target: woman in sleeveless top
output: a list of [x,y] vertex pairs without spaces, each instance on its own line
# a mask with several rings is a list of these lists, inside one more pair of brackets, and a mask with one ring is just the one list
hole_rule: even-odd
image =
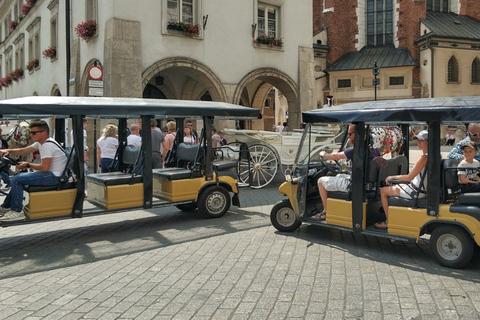
[[386,221],[376,223],[375,228],[388,229],[388,199],[393,196],[413,199],[420,193],[418,198],[425,197],[427,181],[426,176],[426,170],[425,170],[428,157],[428,130],[423,130],[413,137],[417,142],[418,148],[423,152],[422,156],[418,159],[413,168],[408,174],[402,175],[389,176],[384,180],[388,186],[390,180],[410,181],[410,184],[402,184],[389,186],[381,188],[381,198],[382,206],[386,216]]
[[195,138],[192,133],[192,129],[189,127],[185,127],[184,130],[184,138],[183,142],[187,144],[195,144]]

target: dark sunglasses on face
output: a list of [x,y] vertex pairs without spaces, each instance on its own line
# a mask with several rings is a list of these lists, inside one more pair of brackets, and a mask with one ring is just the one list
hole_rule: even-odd
[[354,132],[348,132],[348,136],[350,136],[356,133]]
[[40,132],[41,132],[45,131],[43,130],[39,131],[30,131],[31,136],[32,135],[35,135]]
[[469,132],[469,134],[473,137],[475,137],[480,136],[480,133],[473,133]]

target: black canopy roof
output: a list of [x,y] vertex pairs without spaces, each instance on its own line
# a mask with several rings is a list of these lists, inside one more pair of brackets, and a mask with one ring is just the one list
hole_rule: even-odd
[[303,121],[308,122],[332,122],[337,123],[341,122],[345,123],[366,122],[364,123],[393,122],[397,123],[406,122],[426,122],[430,121],[449,122],[480,122],[480,96],[472,97],[434,98],[374,101],[354,103],[303,112]]
[[0,101],[0,118],[31,118],[35,117],[44,118],[52,117],[65,118],[74,115],[79,115],[88,117],[111,118],[137,118],[143,115],[152,115],[157,118],[168,117],[179,117],[192,118],[204,116],[209,116],[219,119],[261,119],[260,110],[221,102],[151,99],[103,97],[73,97],[51,96],[31,96]]

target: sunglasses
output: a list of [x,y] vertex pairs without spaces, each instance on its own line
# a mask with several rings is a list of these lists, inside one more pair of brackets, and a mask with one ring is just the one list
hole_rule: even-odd
[[31,136],[32,135],[36,135],[37,133],[45,131],[46,130],[43,130],[39,131],[30,131]]
[[480,136],[480,133],[473,133],[469,132],[469,134],[473,137],[475,137]]
[[350,136],[356,133],[354,132],[348,132],[348,136]]

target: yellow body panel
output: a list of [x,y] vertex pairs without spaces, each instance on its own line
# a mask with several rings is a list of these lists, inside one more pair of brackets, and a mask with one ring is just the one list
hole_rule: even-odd
[[[341,199],[328,198],[327,202],[328,214],[327,212],[326,223],[346,227],[353,228],[352,217],[352,202]],[[366,227],[366,207],[367,203],[365,201],[363,204],[363,217],[362,228],[365,229]]]
[[67,189],[69,190],[33,192],[27,194],[28,201],[24,207],[25,214],[31,219],[36,219],[53,217],[66,216],[71,214],[77,191],[76,189]]
[[476,243],[480,246],[480,222],[473,217],[465,214],[455,213],[450,212],[450,204],[439,204],[439,216],[428,216],[425,209],[414,209],[406,207],[397,207],[393,206],[389,207],[389,219],[388,232],[391,234],[406,236],[419,239],[421,228],[428,223],[436,220],[440,220],[444,223],[450,221],[464,225],[472,234]]
[[107,210],[120,209],[143,206],[143,183],[139,183],[131,185],[127,184],[110,186],[106,186],[102,184],[98,184],[88,180],[87,186],[88,194],[88,201]]
[[279,187],[279,192],[287,196],[294,211],[297,216],[299,216],[300,212],[299,213],[298,201],[297,196],[298,184],[293,184],[289,182],[283,182]]
[[[167,179],[156,177],[153,178],[153,196],[163,200],[175,202],[180,201],[188,201],[192,200],[196,201],[200,191],[205,184],[210,184],[216,182],[216,178],[214,174],[214,179],[211,181],[206,181],[204,176],[198,178],[174,180],[170,181]],[[238,193],[237,180],[229,176],[220,176],[219,181],[229,185],[234,193]]]

